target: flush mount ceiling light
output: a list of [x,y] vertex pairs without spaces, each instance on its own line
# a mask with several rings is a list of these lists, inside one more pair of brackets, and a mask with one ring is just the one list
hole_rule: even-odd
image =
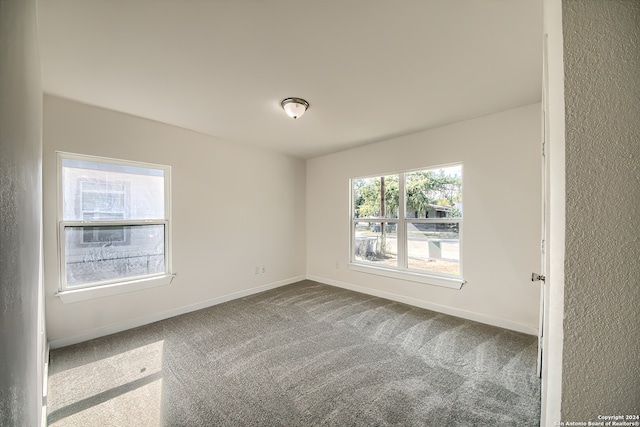
[[302,116],[308,108],[309,104],[306,100],[299,98],[292,97],[282,100],[281,105],[284,110],[289,117],[296,119]]

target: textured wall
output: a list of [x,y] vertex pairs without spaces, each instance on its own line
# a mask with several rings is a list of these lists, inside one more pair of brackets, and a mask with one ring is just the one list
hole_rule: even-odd
[[40,80],[35,0],[1,0],[0,5],[0,426],[35,426],[39,424],[41,381],[38,374],[41,360],[39,356],[38,299],[42,205],[41,171],[42,90]]
[[638,414],[640,410],[640,91],[640,1],[580,1],[563,1],[566,121],[566,267],[562,416],[564,420],[596,419],[599,414]]

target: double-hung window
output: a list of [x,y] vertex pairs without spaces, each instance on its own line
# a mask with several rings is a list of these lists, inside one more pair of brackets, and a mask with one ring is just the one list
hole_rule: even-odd
[[462,165],[450,165],[441,167],[393,173],[382,176],[355,178],[351,180],[351,268],[355,270],[460,289],[464,282],[462,278],[461,245],[462,217]]
[[[65,153],[58,153],[59,186],[58,191],[58,243],[60,258],[60,294],[63,299],[84,290],[111,289],[108,293],[101,292],[98,296],[168,283],[171,278],[170,235],[170,166],[110,159]],[[120,291],[113,292],[114,287]]]

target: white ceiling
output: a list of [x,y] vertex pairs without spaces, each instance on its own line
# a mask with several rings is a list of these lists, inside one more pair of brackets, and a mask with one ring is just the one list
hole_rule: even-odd
[[[43,84],[46,93],[186,128],[233,142],[273,149],[306,159],[360,145],[537,102],[541,99],[542,39],[542,0],[109,0],[39,0],[39,12]],[[279,105],[282,98],[303,97],[311,104],[306,114],[295,121],[286,116]]]

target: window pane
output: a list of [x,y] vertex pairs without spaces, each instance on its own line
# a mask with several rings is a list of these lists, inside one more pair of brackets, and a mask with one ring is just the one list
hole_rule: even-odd
[[441,218],[462,217],[462,165],[450,167],[418,171],[407,173],[405,185],[406,201],[406,218]]
[[460,254],[459,223],[407,223],[408,268],[422,270],[435,273],[442,273],[454,275],[460,275]]
[[397,267],[397,224],[393,223],[367,222],[360,222],[355,224],[354,255],[355,260],[373,263],[382,266],[388,266]]
[[83,239],[82,243],[116,243],[125,242],[125,227],[110,227],[101,226],[97,227],[83,227]]
[[161,274],[165,273],[165,248],[164,225],[129,225],[131,226],[69,227],[64,228],[67,285],[70,287],[84,285],[95,282],[113,280],[146,275]]
[[125,219],[139,220],[146,219],[165,219],[164,200],[164,170],[72,159],[62,159],[63,213],[63,220],[102,220]]
[[398,190],[398,175],[392,175],[381,177],[358,179],[353,180],[354,218],[398,218],[399,195]]

